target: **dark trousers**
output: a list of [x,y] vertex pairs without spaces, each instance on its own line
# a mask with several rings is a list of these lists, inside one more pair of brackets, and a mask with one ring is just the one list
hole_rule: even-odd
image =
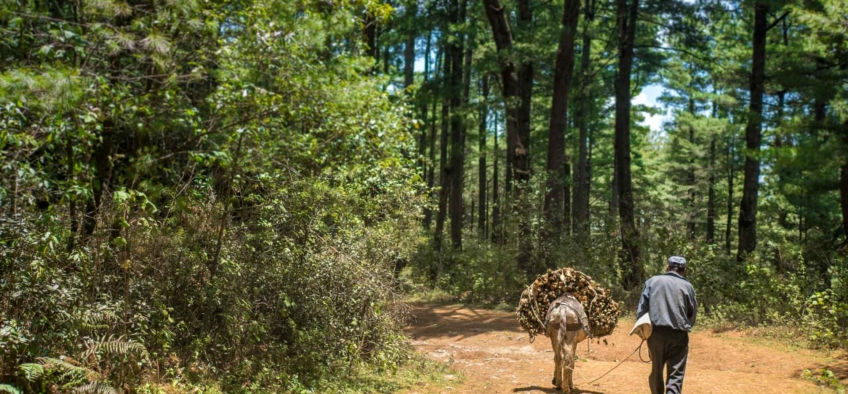
[[[681,394],[688,353],[689,336],[687,331],[676,330],[665,327],[654,326],[650,337],[647,342],[652,362],[652,369],[649,379],[649,383],[652,394]],[[663,379],[663,370],[667,366],[667,373],[665,385]]]

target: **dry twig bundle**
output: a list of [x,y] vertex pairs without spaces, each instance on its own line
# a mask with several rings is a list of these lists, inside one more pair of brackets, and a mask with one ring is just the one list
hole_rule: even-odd
[[610,335],[615,327],[621,313],[618,303],[611,298],[610,291],[599,286],[590,276],[571,268],[564,268],[556,271],[550,271],[537,277],[535,281],[522,293],[517,311],[518,319],[522,327],[532,336],[546,333],[544,323],[550,303],[566,292],[570,293],[581,302],[588,317],[593,336],[597,338]]

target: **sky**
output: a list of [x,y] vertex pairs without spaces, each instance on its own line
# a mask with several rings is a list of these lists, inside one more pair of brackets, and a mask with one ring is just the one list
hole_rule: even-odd
[[632,99],[632,105],[643,104],[650,106],[663,108],[663,113],[655,115],[645,114],[646,119],[641,123],[650,127],[653,132],[660,132],[662,129],[662,124],[667,120],[671,120],[671,117],[667,109],[657,100],[663,91],[663,86],[655,83],[644,88],[641,93]]
[[[663,108],[663,113],[655,115],[645,114],[645,121],[641,122],[643,125],[647,125],[655,133],[661,132],[663,122],[672,119],[668,111],[658,100],[663,91],[663,86],[659,84],[651,84],[642,89],[641,93],[632,99],[632,104],[636,105],[640,104],[644,104],[649,106]],[[416,58],[414,66],[415,72],[423,72],[424,68],[424,58],[420,56]]]

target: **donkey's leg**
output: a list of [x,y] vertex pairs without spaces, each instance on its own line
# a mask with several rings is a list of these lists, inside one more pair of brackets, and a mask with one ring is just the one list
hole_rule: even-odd
[[573,386],[571,382],[573,369],[574,365],[573,358],[572,345],[575,339],[573,333],[569,333],[564,330],[560,332],[559,343],[560,347],[558,351],[562,360],[561,367],[563,374],[562,388],[565,393],[568,393]]
[[573,378],[573,374],[575,366],[575,360],[577,341],[576,334],[571,334],[574,336],[570,340],[571,352],[568,356],[568,361],[567,365],[569,369],[567,375],[568,373],[567,382],[569,389],[574,389]]
[[552,383],[558,390],[562,385],[562,358],[559,349],[561,346],[560,329],[549,329],[548,333],[551,340],[552,348],[553,348],[555,365],[554,374]]

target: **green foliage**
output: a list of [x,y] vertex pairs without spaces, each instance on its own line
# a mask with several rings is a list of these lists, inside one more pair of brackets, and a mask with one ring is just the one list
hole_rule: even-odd
[[845,385],[841,384],[840,380],[833,371],[823,368],[815,373],[807,369],[802,372],[802,377],[819,385],[822,386],[834,389],[837,394],[843,394],[847,391]]
[[0,384],[0,392],[4,392],[10,394],[20,394],[20,392],[16,387],[6,384]]
[[410,148],[408,109],[402,97],[387,93],[385,80],[371,74],[371,60],[362,57],[360,22],[366,9],[385,21],[392,9],[388,4],[355,1],[327,8],[325,3],[266,0],[246,2],[156,2],[155,13],[141,5],[109,0],[85,1],[84,5],[11,2],[0,7],[0,55],[9,60],[0,70],[0,288],[0,370],[19,373],[36,392],[56,383],[66,391],[99,393],[165,385],[213,391],[310,391],[358,373],[390,373],[407,360],[408,349],[400,330],[407,311],[394,290],[394,269],[410,256],[420,240],[416,224],[421,206],[420,185],[407,153]]

